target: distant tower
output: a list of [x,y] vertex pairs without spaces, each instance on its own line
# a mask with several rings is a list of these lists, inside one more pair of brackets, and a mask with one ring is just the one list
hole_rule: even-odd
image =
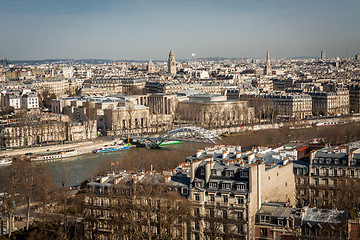
[[360,53],[356,55],[355,56],[355,60],[359,61],[360,59]]
[[176,68],[175,55],[172,49],[169,54],[168,65],[168,73],[172,74],[170,75],[175,75],[176,73]]
[[326,59],[325,50],[321,50],[321,60],[325,60]]
[[147,72],[150,73],[154,73],[155,71],[155,66],[151,59],[150,59],[147,65]]
[[267,49],[266,61],[266,65],[264,71],[264,75],[271,75],[272,71],[271,70],[270,60],[269,49]]

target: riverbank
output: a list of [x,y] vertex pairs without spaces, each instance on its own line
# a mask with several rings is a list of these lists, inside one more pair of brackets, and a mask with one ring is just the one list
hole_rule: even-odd
[[[209,129],[213,132],[219,135],[225,134],[229,136],[236,135],[236,133],[243,133],[254,132],[264,130],[276,129],[280,129],[286,126],[292,128],[305,128],[305,126],[315,126],[315,124],[324,123],[331,121],[336,121],[343,124],[348,124],[352,122],[360,122],[360,116],[354,116],[350,117],[338,117],[318,119],[301,120],[297,121],[282,123],[264,124],[248,126],[229,127],[225,128]],[[0,157],[8,156],[10,157],[19,155],[23,155],[27,153],[40,153],[48,151],[56,151],[73,148],[82,154],[91,152],[94,150],[104,146],[113,144],[115,140],[111,139],[112,140],[93,139],[95,140],[89,141],[63,144],[47,146],[37,147],[32,147],[19,149],[0,151]],[[157,134],[152,137],[159,135]]]
[[57,151],[65,149],[69,149],[73,148],[75,149],[82,154],[89,153],[96,149],[104,146],[105,145],[109,145],[113,144],[115,140],[92,140],[94,141],[89,141],[74,143],[63,144],[47,146],[37,147],[32,147],[20,149],[9,150],[1,151],[0,153],[0,157],[8,156],[10,157],[14,156],[23,155],[27,153],[33,153],[33,154],[45,152],[50,151]]

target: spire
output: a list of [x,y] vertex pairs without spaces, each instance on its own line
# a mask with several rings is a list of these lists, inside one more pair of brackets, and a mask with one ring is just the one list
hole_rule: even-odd
[[270,58],[269,49],[267,49],[266,60],[266,65],[264,71],[264,75],[271,75],[271,71]]

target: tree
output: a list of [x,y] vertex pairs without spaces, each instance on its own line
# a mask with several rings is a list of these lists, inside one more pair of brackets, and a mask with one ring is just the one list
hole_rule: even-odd
[[10,238],[14,227],[12,223],[13,216],[15,208],[21,201],[21,198],[19,194],[20,182],[20,175],[18,169],[20,165],[18,161],[13,161],[9,168],[5,169],[1,169],[0,180],[0,189],[2,189],[3,193],[0,197],[0,201],[2,202],[1,208],[1,212],[7,215],[9,221],[9,225],[7,229],[9,238]]
[[94,128],[98,127],[97,126],[97,120],[96,122],[97,114],[97,110],[93,102],[87,101],[85,104],[85,117],[87,121],[87,125],[86,126],[88,134],[88,136],[91,140],[93,138],[93,134]]

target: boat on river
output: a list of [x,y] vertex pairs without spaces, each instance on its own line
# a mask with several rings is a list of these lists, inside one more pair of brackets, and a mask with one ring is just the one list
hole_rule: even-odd
[[0,167],[11,165],[12,161],[13,160],[5,159],[4,160],[0,160]]
[[57,151],[52,151],[36,154],[32,159],[31,157],[31,161],[49,161],[54,160],[71,157],[82,155],[83,153],[78,152],[76,149],[67,149],[63,150]]
[[131,145],[132,144],[126,144],[121,140],[117,142],[116,141],[113,145],[107,146],[105,146],[93,151],[93,153],[100,153],[116,151],[129,149]]

